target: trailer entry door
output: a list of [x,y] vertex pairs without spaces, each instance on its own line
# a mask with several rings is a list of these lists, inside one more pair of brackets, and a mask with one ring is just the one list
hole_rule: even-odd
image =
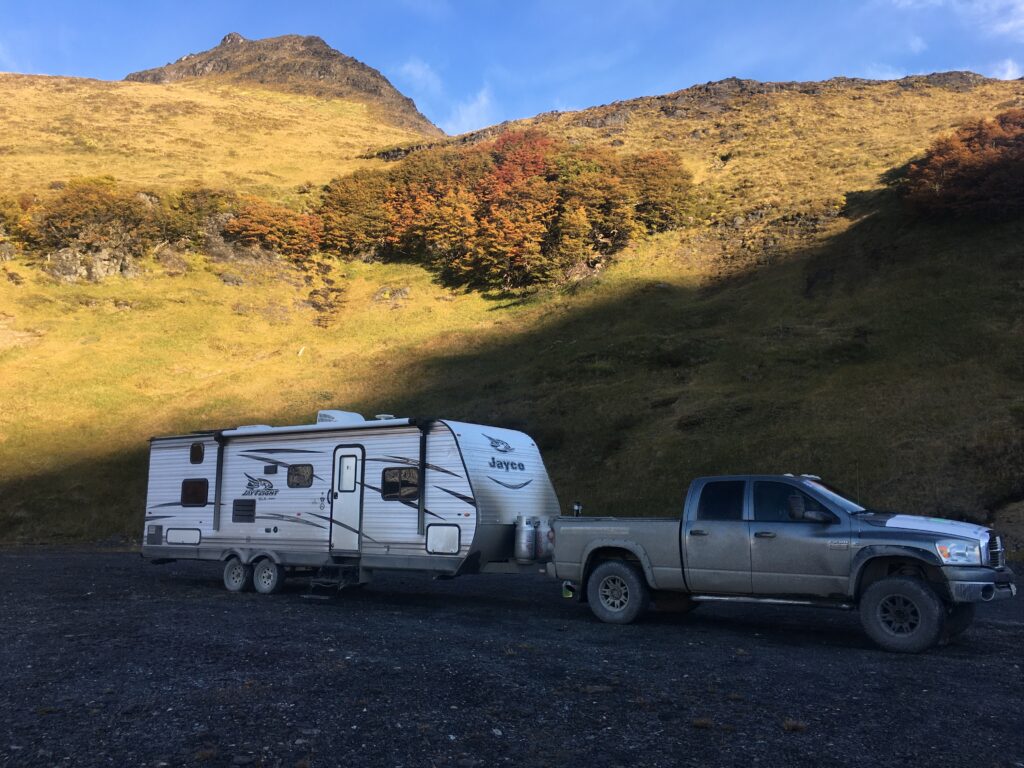
[[335,448],[331,506],[331,551],[346,553],[359,551],[363,492],[363,477],[364,451],[361,445],[346,445]]

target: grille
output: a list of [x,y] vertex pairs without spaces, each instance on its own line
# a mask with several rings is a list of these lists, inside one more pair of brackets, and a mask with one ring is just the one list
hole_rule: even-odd
[[1005,567],[1005,549],[1000,536],[992,534],[989,541],[989,563],[991,567],[998,568]]

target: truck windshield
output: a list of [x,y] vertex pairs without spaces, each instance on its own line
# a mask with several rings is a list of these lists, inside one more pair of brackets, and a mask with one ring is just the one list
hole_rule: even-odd
[[831,502],[845,511],[849,513],[863,512],[866,508],[847,498],[843,493],[817,480],[804,479],[805,484],[824,496]]

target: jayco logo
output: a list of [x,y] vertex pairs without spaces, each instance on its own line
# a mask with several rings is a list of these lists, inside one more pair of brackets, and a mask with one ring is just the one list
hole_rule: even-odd
[[514,449],[508,442],[486,435],[483,436],[489,440],[492,448],[502,453],[506,453],[514,451]]
[[245,473],[248,480],[246,488],[241,496],[252,496],[258,498],[271,498],[277,495],[278,491],[271,482],[263,478],[258,478]]
[[502,460],[492,457],[488,466],[495,469],[502,469],[507,472],[512,471],[525,471],[525,465],[520,462]]

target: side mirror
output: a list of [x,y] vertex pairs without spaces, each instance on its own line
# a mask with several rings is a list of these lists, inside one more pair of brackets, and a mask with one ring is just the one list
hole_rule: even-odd
[[803,519],[810,522],[814,522],[830,524],[834,523],[838,521],[834,514],[826,510],[820,509],[805,509],[803,513]]

